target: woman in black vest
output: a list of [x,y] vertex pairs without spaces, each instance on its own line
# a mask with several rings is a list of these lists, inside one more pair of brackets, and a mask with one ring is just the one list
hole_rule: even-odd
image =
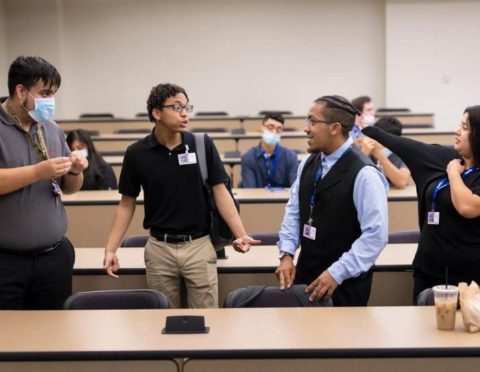
[[445,282],[445,275],[448,269],[449,283],[456,284],[461,281],[470,282],[471,280],[480,281],[480,134],[480,105],[467,108],[464,112],[460,125],[455,132],[455,140],[453,148],[437,145],[430,145],[409,139],[392,135],[374,127],[363,128],[363,133],[379,142],[397,154],[407,165],[415,182],[419,201],[419,221],[421,232],[418,248],[413,264],[414,268],[414,300],[422,290]]

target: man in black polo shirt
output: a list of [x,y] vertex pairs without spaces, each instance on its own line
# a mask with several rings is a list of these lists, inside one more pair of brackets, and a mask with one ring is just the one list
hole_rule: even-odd
[[[156,126],[150,135],[128,147],[124,159],[119,185],[122,198],[116,212],[106,247],[104,266],[109,276],[118,277],[115,273],[120,267],[115,253],[133,217],[136,199],[142,187],[144,192],[145,208],[144,228],[151,230],[145,249],[145,260],[148,286],[165,292],[172,307],[180,307],[181,278],[185,280],[189,307],[218,307],[218,287],[215,251],[210,240],[207,202],[203,190],[202,179],[196,156],[194,135],[187,132],[188,114],[193,108],[184,89],[173,84],[160,84],[152,89],[146,105],[150,119]],[[232,243],[235,249],[243,252],[248,250],[251,244],[259,243],[247,235],[231,197],[224,185],[228,178],[218,153],[211,139],[205,136],[205,147],[209,179],[217,208],[237,239]]]

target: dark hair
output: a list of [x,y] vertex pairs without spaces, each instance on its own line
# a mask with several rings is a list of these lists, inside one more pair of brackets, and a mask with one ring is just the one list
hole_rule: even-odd
[[172,97],[179,93],[183,93],[189,102],[188,96],[186,92],[182,87],[172,84],[166,83],[168,84],[160,84],[152,88],[149,96],[147,100],[147,109],[149,118],[151,122],[154,122],[154,118],[152,114],[153,109],[157,108],[161,108],[164,104],[167,98]]
[[77,129],[69,132],[66,138],[66,141],[71,151],[72,149],[72,144],[77,140],[85,144],[88,150],[88,160],[89,164],[87,169],[82,173],[84,174],[85,184],[92,185],[102,184],[106,182],[105,178],[100,171],[100,168],[106,166],[106,163],[102,156],[98,153],[89,134],[85,130]]
[[468,121],[470,125],[469,140],[473,158],[474,165],[480,165],[480,105],[476,105],[472,106],[466,108],[464,112],[468,114]]
[[398,136],[401,136],[403,127],[402,123],[396,118],[391,116],[385,116],[378,119],[374,126],[378,127],[387,132]]
[[268,120],[271,119],[279,122],[283,125],[285,120],[282,114],[277,112],[270,112],[266,113],[262,121],[262,123],[264,123]]
[[56,68],[44,59],[40,57],[28,56],[19,56],[14,60],[10,66],[8,76],[8,88],[10,97],[14,96],[16,85],[21,84],[28,90],[40,80],[42,80],[48,89],[54,87],[58,89],[61,83],[61,77]]
[[316,104],[321,102],[325,104],[322,114],[327,122],[335,123],[337,122],[341,124],[342,129],[342,133],[345,138],[348,137],[349,133],[352,129],[355,121],[355,116],[360,114],[358,110],[345,98],[341,96],[335,95],[329,96],[323,96],[319,98],[314,101]]
[[362,113],[363,111],[364,106],[366,103],[370,103],[372,101],[370,97],[368,96],[361,96],[352,100],[352,102],[351,102],[354,107]]

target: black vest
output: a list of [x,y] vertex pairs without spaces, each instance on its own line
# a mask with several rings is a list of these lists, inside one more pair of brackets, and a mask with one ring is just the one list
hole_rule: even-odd
[[313,240],[303,237],[303,226],[308,220],[310,205],[310,199],[314,190],[314,184],[315,174],[321,161],[321,154],[312,155],[305,164],[300,180],[299,194],[301,251],[297,266],[297,275],[296,282],[309,284],[333,263],[339,259],[343,253],[351,249],[352,244],[361,234],[360,224],[357,218],[357,212],[353,200],[354,182],[359,171],[365,166],[374,164],[355,146],[346,151],[334,165],[325,177],[321,179],[317,186],[317,198],[313,213],[313,225],[316,229],[316,239]]

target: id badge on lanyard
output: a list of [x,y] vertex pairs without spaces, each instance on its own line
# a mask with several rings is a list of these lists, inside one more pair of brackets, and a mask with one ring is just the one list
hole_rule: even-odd
[[186,152],[178,155],[178,159],[179,165],[183,165],[196,164],[197,162],[196,153],[189,153],[189,146],[187,145],[185,145]]

